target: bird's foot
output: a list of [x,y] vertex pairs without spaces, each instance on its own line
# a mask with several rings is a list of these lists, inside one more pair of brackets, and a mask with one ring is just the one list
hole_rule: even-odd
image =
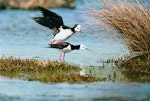
[[48,44],[51,45],[58,43],[54,41],[56,40],[53,40]]
[[62,41],[58,43],[63,45],[64,46],[68,44]]

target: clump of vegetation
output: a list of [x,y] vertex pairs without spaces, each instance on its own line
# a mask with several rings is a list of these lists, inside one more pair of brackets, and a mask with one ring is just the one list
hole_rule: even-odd
[[121,2],[117,3],[113,3],[112,2],[108,3],[105,3],[105,4],[108,9],[109,10],[103,10],[99,12],[100,14],[101,20],[105,23],[115,28],[121,35],[123,39],[123,41],[127,46],[131,54],[137,54],[137,56],[142,55],[143,55],[147,58],[150,53],[150,15],[149,11],[144,8],[141,4],[137,3],[130,3],[130,4],[126,2],[126,3]]
[[120,69],[125,76],[130,80],[133,81],[131,80],[138,81],[143,81],[141,82],[145,81],[143,82],[148,81],[150,81],[150,60],[141,60],[140,58],[137,58],[133,59],[129,61],[126,63],[125,64],[121,69],[120,67]]
[[5,76],[12,78],[15,77],[30,80],[30,81],[35,80],[46,82],[65,82],[74,83],[87,82],[100,81],[105,79],[103,78],[98,78],[90,76],[81,76],[79,73],[79,72],[81,69],[79,66],[71,65],[70,64],[56,61],[41,61],[33,59],[18,59],[11,57],[7,58],[1,58],[0,61],[0,75]]
[[5,71],[9,72],[24,71],[35,71],[50,70],[50,72],[57,72],[59,69],[59,71],[61,70],[63,72],[67,72],[68,70],[71,74],[72,70],[73,72],[76,71],[80,71],[80,68],[78,66],[70,65],[71,64],[55,61],[41,61],[34,59],[23,59],[10,57],[8,58],[1,58],[0,61],[0,68],[1,66],[0,71],[3,72],[1,71],[5,72]]
[[115,2],[105,2],[104,5],[105,6],[104,9],[94,12],[93,16],[95,16],[98,20],[101,25],[103,23],[117,30],[118,32],[119,37],[119,41],[123,43],[128,47],[130,54],[129,56],[125,56],[127,57],[116,62],[119,68],[120,67],[125,67],[124,70],[125,73],[128,74],[143,74],[149,75],[150,74],[149,70],[150,72],[150,13],[146,7],[138,2],[124,2],[119,1]]

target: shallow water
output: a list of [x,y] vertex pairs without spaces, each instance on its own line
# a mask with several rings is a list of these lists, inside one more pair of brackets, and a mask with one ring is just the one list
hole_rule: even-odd
[[78,84],[58,83],[59,84],[51,83],[47,84],[38,82],[31,82],[22,80],[14,79],[9,79],[1,77],[0,80],[0,99],[3,101],[7,101],[11,100],[16,101],[51,101],[49,100],[56,101],[60,100],[79,101],[79,100],[86,101],[94,101],[98,100],[107,101],[117,101],[115,100],[122,101],[127,101],[125,100],[132,101],[149,101],[150,99],[150,95],[149,93],[150,89],[150,85],[145,83],[134,83],[136,82],[130,83],[124,83],[100,82],[92,83]]
[[[42,16],[39,10],[14,10],[6,9],[8,10],[4,10],[0,11],[0,34],[1,39],[0,42],[0,50],[1,48],[0,56],[13,56],[23,58],[33,58],[44,59],[57,60],[59,56],[59,51],[55,49],[45,48],[49,45],[48,44],[52,38],[52,36],[49,29],[38,24],[34,21],[33,22],[32,17]],[[100,61],[105,60],[109,58],[116,58],[121,54],[127,52],[127,49],[121,44],[113,40],[114,36],[107,31],[104,26],[99,26],[92,24],[90,25],[88,20],[92,17],[87,16],[88,11],[86,10],[83,11],[84,8],[80,5],[82,4],[85,8],[87,8],[89,4],[86,3],[88,2],[78,2],[78,4],[77,8],[73,10],[67,9],[52,9],[50,10],[54,11],[62,16],[65,24],[69,26],[72,26],[77,23],[81,24],[83,32],[84,33],[77,33],[68,40],[66,41],[76,45],[79,44],[85,44],[87,48],[88,48],[94,51],[92,52],[85,50],[79,51],[75,51],[71,52],[66,55],[66,61],[72,63],[82,65],[95,65],[93,66],[100,65],[96,62]]]
[[[34,81],[30,82],[25,80],[15,79],[11,79],[3,77],[0,77],[0,100],[5,101],[13,100],[14,101],[34,101],[65,100],[80,100],[89,101],[94,100],[113,101],[118,100],[143,101],[150,101],[150,84],[148,83],[126,82],[127,83],[117,80],[119,82],[113,82],[108,80],[107,82],[99,82],[91,83],[79,84],[57,83],[59,84],[51,83],[46,84],[39,82]],[[128,53],[127,48],[123,45],[114,40],[115,36],[111,33],[115,33],[107,30],[109,28],[102,26],[97,26],[94,22],[90,22],[91,17],[87,15],[89,8],[100,8],[101,6],[97,0],[89,0],[83,1],[81,0],[76,2],[77,8],[72,10],[68,9],[51,9],[62,16],[65,24],[69,26],[72,26],[77,23],[82,25],[83,33],[77,33],[68,40],[66,41],[75,44],[84,44],[90,49],[94,51],[92,52],[85,50],[75,51],[71,52],[66,55],[66,61],[70,63],[80,65],[83,69],[90,65],[89,69],[94,68],[95,72],[90,74],[90,73],[85,72],[89,75],[94,75],[100,77],[105,77],[112,76],[115,71],[111,66],[107,66],[104,70],[98,66],[103,66],[102,61],[108,59],[112,59],[117,58],[122,55]],[[49,42],[52,38],[52,36],[49,29],[42,26],[33,21],[32,17],[42,16],[39,10],[13,10],[9,9],[0,11],[0,56],[11,56],[19,58],[35,58],[43,60],[57,60],[59,55],[59,51],[52,49],[46,48]],[[99,68],[99,71],[95,68],[97,67]]]

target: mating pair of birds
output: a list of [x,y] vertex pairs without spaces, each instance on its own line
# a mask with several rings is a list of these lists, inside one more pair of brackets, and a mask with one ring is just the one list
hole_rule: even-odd
[[50,28],[52,33],[54,36],[52,40],[50,41],[49,46],[50,44],[49,48],[54,48],[59,49],[63,54],[64,52],[63,56],[61,53],[59,59],[60,61],[64,61],[65,55],[65,53],[69,52],[73,50],[83,50],[85,49],[90,50],[86,48],[85,45],[73,45],[67,42],[63,42],[66,40],[70,37],[76,32],[80,32],[81,30],[81,26],[79,24],[75,24],[74,27],[71,28],[65,25],[64,24],[63,20],[61,16],[51,11],[41,7],[39,7],[39,8],[43,15],[43,17],[35,17],[34,20],[38,23],[46,27]]

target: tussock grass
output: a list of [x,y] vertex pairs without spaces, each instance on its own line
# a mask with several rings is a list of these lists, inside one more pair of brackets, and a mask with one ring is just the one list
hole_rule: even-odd
[[101,81],[106,79],[104,78],[98,78],[91,76],[83,76],[79,74],[79,73],[81,69],[79,66],[71,65],[70,64],[56,61],[41,61],[33,59],[21,59],[10,57],[8,58],[1,58],[0,61],[0,75],[12,78],[19,78],[26,79],[30,81],[36,80],[44,82],[61,82],[78,83],[86,82]]
[[103,23],[112,27],[118,31],[120,36],[123,37],[119,40],[125,44],[126,44],[131,54],[126,60],[120,62],[120,66],[124,65],[125,63],[133,59],[134,58],[139,57],[145,60],[145,59],[148,60],[150,59],[150,12],[138,2],[134,3],[124,2],[105,2],[104,5],[105,6],[104,9],[96,11],[98,13],[94,14],[96,13],[92,14],[97,18],[99,19],[99,23]]
[[[104,6],[103,8],[99,10],[94,10],[96,11],[92,12],[92,16],[96,18],[98,22],[98,24],[102,25],[106,25],[114,29],[118,32],[117,34],[119,37],[119,41],[127,46],[130,53],[129,56],[125,56],[125,59],[124,56],[122,60],[118,59],[116,62],[118,67],[124,67],[126,68],[122,68],[122,72],[127,76],[132,79],[140,79],[145,81],[149,81],[150,79],[145,78],[145,76],[143,79],[143,75],[145,75],[149,76],[150,74],[150,29],[150,12],[148,8],[147,9],[145,5],[138,3],[140,2],[127,2],[118,1],[114,2],[104,2]],[[150,2],[148,2],[149,4],[150,6]]]

